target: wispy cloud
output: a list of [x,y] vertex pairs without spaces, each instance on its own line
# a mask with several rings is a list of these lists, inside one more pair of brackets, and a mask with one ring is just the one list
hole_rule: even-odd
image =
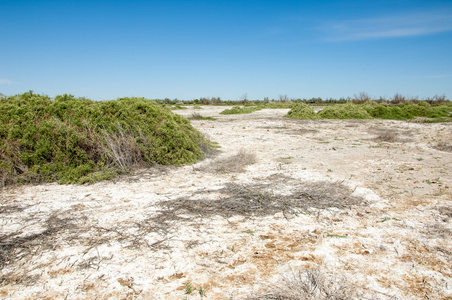
[[452,31],[452,13],[436,12],[425,13],[407,14],[396,16],[389,16],[373,18],[350,20],[346,20],[328,24],[319,28],[325,33],[327,41],[346,41],[390,38],[426,35],[448,31]]
[[0,85],[3,85],[12,84],[14,83],[10,80],[4,78],[0,78]]

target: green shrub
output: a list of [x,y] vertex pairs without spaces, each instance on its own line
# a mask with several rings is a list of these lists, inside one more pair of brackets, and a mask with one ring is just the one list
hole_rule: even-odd
[[250,106],[244,107],[234,106],[233,108],[224,110],[225,111],[223,111],[219,113],[224,115],[233,114],[246,114],[251,113],[258,110],[262,109],[256,106]]
[[375,118],[404,120],[411,119],[418,117],[434,118],[438,118],[447,117],[451,116],[450,109],[447,105],[432,106],[426,102],[421,102],[417,104],[406,103],[395,106],[391,105],[390,106],[382,105],[366,105],[365,108],[370,115]]
[[317,119],[318,117],[312,107],[304,103],[295,103],[297,104],[293,104],[292,108],[285,117],[296,119]]
[[328,106],[323,109],[317,113],[318,118],[323,119],[368,119],[372,118],[370,114],[360,105],[348,104],[335,104],[337,105]]
[[123,98],[111,101],[96,102],[82,98],[75,98],[70,95],[57,96],[54,101],[47,97],[29,92],[24,94],[0,99],[0,181],[2,185],[28,182],[57,181],[63,183],[89,182],[110,178],[116,174],[127,172],[135,165],[172,164],[179,165],[193,163],[202,157],[202,151],[209,143],[200,133],[191,126],[189,121],[153,101],[142,98]]

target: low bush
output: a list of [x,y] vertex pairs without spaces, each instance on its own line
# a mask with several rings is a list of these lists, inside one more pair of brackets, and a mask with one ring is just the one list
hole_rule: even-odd
[[224,115],[233,114],[246,114],[251,113],[253,112],[262,109],[256,106],[249,106],[245,107],[235,106],[233,108],[224,110],[223,111],[219,113]]
[[452,119],[452,107],[450,103],[446,103],[439,105],[431,105],[424,101],[417,103],[405,103],[397,105],[383,105],[372,101],[362,104],[338,104],[327,106],[316,114],[310,106],[303,103],[292,104],[292,108],[286,116],[287,117],[297,119],[368,119],[372,118],[402,120],[407,120],[419,117],[430,118],[424,122],[450,122]]
[[290,110],[286,116],[286,117],[296,119],[317,119],[318,117],[313,108],[310,106],[304,103],[297,103],[293,105],[291,110]]
[[416,104],[410,103],[406,103],[395,106],[393,105],[388,106],[386,105],[366,105],[364,106],[367,111],[371,116],[375,118],[386,119],[392,119],[403,120],[412,119],[418,117],[433,118],[437,118],[448,117],[452,116],[451,112],[451,108],[446,105],[431,106],[428,102],[420,102]]
[[80,183],[112,178],[118,174],[127,172],[135,165],[171,164],[178,165],[193,163],[202,157],[202,150],[211,145],[199,132],[192,127],[189,121],[153,101],[142,98],[122,98],[117,100],[97,102],[68,95],[57,96],[53,101],[48,97],[29,92],[23,94],[0,99],[0,184],[4,186],[10,184],[32,182],[44,182],[57,181],[61,183]]
[[196,112],[194,113],[193,113],[191,117],[188,119],[195,120],[216,120],[216,118],[210,117],[205,117],[200,114]]
[[317,113],[318,118],[323,119],[369,119],[373,117],[360,105],[348,104],[335,104],[337,105],[328,106],[323,109]]

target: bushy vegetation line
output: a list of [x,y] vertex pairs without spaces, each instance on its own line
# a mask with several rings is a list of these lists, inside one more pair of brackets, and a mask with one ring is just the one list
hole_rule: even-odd
[[23,94],[0,99],[0,184],[4,186],[10,184],[31,182],[56,181],[63,183],[80,183],[112,178],[120,173],[128,172],[134,165],[140,164],[149,165],[158,164],[167,165],[172,164],[179,165],[193,163],[202,157],[202,152],[212,146],[200,133],[191,126],[189,120],[171,112],[171,110],[153,101],[142,98],[122,98],[117,100],[97,102],[68,95],[57,96],[53,101],[49,97],[28,92]]
[[396,105],[384,105],[373,102],[367,102],[363,104],[354,104],[350,103],[344,104],[338,104],[327,106],[316,114],[310,105],[303,103],[299,103],[293,104],[292,108],[286,116],[287,117],[297,119],[368,119],[373,118],[386,119],[407,120],[420,117],[434,119],[438,119],[442,121],[452,121],[452,104],[446,103],[441,105],[433,106],[426,102],[420,102],[415,104],[411,103],[407,103]]
[[160,99],[155,99],[156,102],[163,104],[169,104],[174,105],[178,104],[191,105],[200,105],[198,104],[207,105],[232,106],[243,105],[262,106],[268,108],[291,108],[290,106],[295,103],[304,103],[319,106],[326,106],[334,104],[344,104],[348,103],[359,104],[363,104],[369,102],[374,102],[380,104],[391,105],[395,105],[407,103],[416,104],[422,102],[426,102],[432,105],[440,105],[452,102],[443,95],[436,95],[433,97],[422,98],[414,97],[406,97],[398,93],[397,93],[391,98],[382,98],[384,97],[374,98],[370,97],[367,93],[361,92],[353,97],[341,98],[337,99],[333,98],[322,99],[321,97],[303,98],[290,98],[286,95],[279,95],[279,99],[270,99],[266,97],[262,100],[251,100],[247,99],[246,95],[239,100],[223,100],[218,97],[214,97],[210,98],[202,97],[198,99],[190,100],[168,99],[170,98]]

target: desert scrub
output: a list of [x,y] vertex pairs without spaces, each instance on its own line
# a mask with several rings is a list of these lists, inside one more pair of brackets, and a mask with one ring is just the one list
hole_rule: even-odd
[[317,119],[318,117],[313,108],[310,106],[304,103],[297,103],[293,105],[291,109],[285,117],[296,119]]
[[327,106],[322,110],[317,113],[318,118],[323,119],[368,119],[372,118],[371,116],[362,106],[353,104],[335,104],[337,105]]
[[53,101],[49,97],[28,92],[23,94],[0,99],[0,185],[31,182],[46,182],[57,181],[64,183],[90,182],[114,177],[119,173],[126,173],[135,165],[171,164],[178,165],[193,163],[202,157],[202,149],[206,149],[211,145],[200,133],[191,126],[189,121],[153,101],[142,98],[122,98],[117,100],[97,102],[68,95],[57,96]]
[[244,107],[234,106],[234,107],[230,109],[226,109],[219,114],[223,114],[225,115],[230,114],[245,114],[252,113],[252,112],[260,110],[260,108],[255,106],[250,106]]

